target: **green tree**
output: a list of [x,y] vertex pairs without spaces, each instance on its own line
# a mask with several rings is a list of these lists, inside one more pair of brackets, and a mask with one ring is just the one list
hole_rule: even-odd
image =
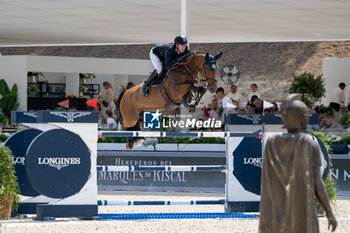
[[345,114],[345,116],[344,114],[340,120],[340,124],[345,128],[347,128],[350,124],[350,116],[349,114]]
[[[330,202],[333,204],[335,203],[336,197],[336,186],[333,178],[331,177],[330,172],[327,175],[325,182],[326,187]],[[317,137],[322,141],[325,146],[325,147],[327,150],[329,158],[329,167],[332,172],[333,170],[333,166],[332,161],[330,156],[331,150],[330,143],[329,139],[325,133],[316,131],[311,131],[311,133]]]
[[[4,198],[8,197],[9,194],[13,194],[14,196],[12,207],[13,210],[17,210],[19,201],[19,188],[16,175],[15,176],[14,164],[12,161],[13,156],[11,151],[8,147],[2,146],[0,148],[0,201]],[[0,208],[2,208],[1,205]]]
[[12,87],[10,92],[10,90],[5,80],[1,78],[0,83],[0,93],[1,97],[0,102],[0,108],[2,112],[7,118],[8,119],[10,119],[11,115],[11,111],[14,111],[18,109],[19,105],[17,102],[17,86],[15,83]]
[[291,81],[291,85],[289,91],[289,93],[298,93],[302,94],[302,100],[306,105],[310,107],[313,101],[315,101],[325,96],[325,86],[322,74],[317,76],[313,74],[308,72],[305,72],[301,75],[293,74],[293,80]]

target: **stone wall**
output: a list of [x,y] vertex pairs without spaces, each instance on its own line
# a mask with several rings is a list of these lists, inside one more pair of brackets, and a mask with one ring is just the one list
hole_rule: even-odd
[[[243,95],[249,92],[251,83],[256,83],[264,99],[271,101],[281,100],[288,92],[289,82],[293,73],[301,73],[306,71],[318,74],[322,73],[322,58],[331,57],[350,57],[350,41],[325,41],[323,42],[270,42],[248,43],[219,43],[191,44],[191,50],[196,50],[207,51],[214,55],[222,51],[224,52],[223,56],[219,61],[219,66],[222,67],[229,64],[233,64],[237,66],[241,73],[241,78],[237,83],[239,90]],[[63,46],[41,47],[0,47],[0,52],[3,55],[36,55],[59,56],[88,57],[115,58],[148,59],[149,50],[153,45],[147,44],[145,45],[112,45],[90,46]],[[225,90],[230,90],[228,86],[219,81],[217,85],[225,87]],[[350,85],[350,80],[343,81]],[[220,72],[218,72],[218,78],[220,81]]]

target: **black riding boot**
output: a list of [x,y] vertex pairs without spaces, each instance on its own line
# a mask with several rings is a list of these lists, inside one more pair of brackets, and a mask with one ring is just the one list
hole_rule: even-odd
[[145,97],[146,96],[148,95],[148,91],[150,86],[152,82],[158,75],[158,73],[156,69],[154,70],[153,71],[147,79],[148,80],[144,80],[144,83],[142,87],[142,93]]

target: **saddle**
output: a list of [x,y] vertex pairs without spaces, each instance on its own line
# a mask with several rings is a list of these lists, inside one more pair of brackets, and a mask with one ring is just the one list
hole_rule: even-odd
[[166,70],[164,64],[162,64],[162,71],[152,82],[150,86],[153,87],[157,86],[161,84],[166,81],[166,80],[168,76],[169,71],[175,69],[179,70],[183,72],[188,73],[187,69],[181,64],[177,64],[172,67],[170,67],[170,69]]
[[159,74],[158,75],[152,82],[150,86],[153,87],[157,86],[163,83],[166,79],[168,72],[168,70],[166,70],[164,64],[162,67],[162,72]]

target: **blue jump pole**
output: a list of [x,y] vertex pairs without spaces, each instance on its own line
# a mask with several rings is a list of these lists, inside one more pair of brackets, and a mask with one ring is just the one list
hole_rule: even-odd
[[192,137],[199,138],[218,137],[222,138],[233,137],[258,137],[262,134],[259,132],[246,133],[242,132],[185,132],[155,131],[99,131],[99,135],[100,135],[104,137]]
[[123,220],[134,220],[155,219],[204,219],[227,218],[243,218],[256,219],[258,216],[254,214],[231,213],[230,213],[138,213],[134,214],[101,214],[97,215],[102,219]]
[[226,171],[226,166],[222,165],[211,165],[203,166],[205,165],[201,166],[97,166],[97,171],[181,171],[185,172],[204,171],[222,171],[222,172]]
[[98,205],[101,206],[129,206],[150,205],[224,205],[225,203],[225,199],[220,199],[218,200],[175,200],[155,201],[142,201],[122,200],[98,200]]

